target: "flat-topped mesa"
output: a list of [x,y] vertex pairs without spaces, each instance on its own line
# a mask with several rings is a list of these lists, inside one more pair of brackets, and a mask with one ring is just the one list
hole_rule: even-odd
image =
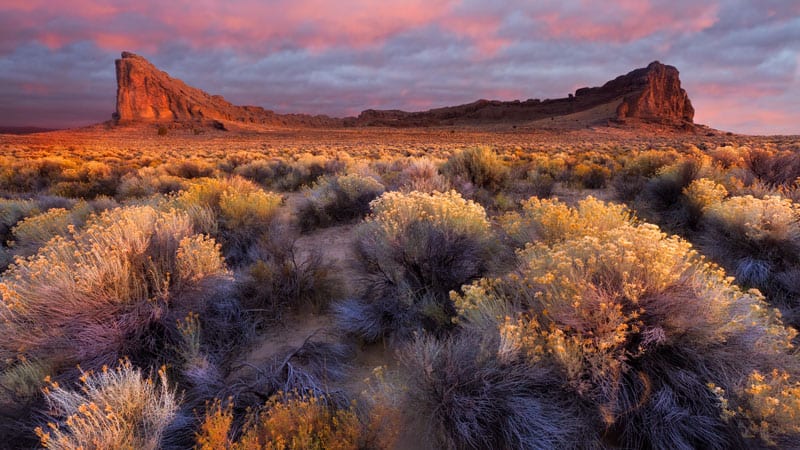
[[218,120],[271,125],[288,125],[321,126],[335,125],[341,122],[326,116],[280,115],[257,106],[237,106],[230,103],[221,96],[209,94],[199,89],[190,86],[178,79],[172,78],[165,72],[159,70],[145,58],[129,52],[122,52],[121,59],[116,59],[117,94],[116,111],[112,117],[118,122],[150,122]]

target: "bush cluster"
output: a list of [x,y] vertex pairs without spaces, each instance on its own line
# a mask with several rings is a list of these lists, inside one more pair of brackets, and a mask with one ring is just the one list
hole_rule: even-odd
[[356,174],[349,174],[336,177],[323,177],[305,192],[305,202],[300,206],[297,216],[302,231],[307,232],[313,229],[347,222],[362,218],[370,211],[369,203],[383,193],[385,188],[382,184],[373,178]]
[[202,312],[215,288],[228,282],[229,276],[217,244],[211,239],[195,233],[188,215],[179,211],[159,211],[149,206],[114,209],[95,217],[86,227],[69,238],[57,237],[47,243],[37,254],[12,265],[2,277],[0,292],[2,296],[1,327],[5,338],[0,346],[4,360],[20,358],[49,361],[63,368],[79,363],[90,368],[112,363],[124,355],[145,358],[162,353],[168,342],[176,340],[174,322],[191,311]]
[[[454,297],[463,331],[449,344],[419,340],[409,349],[411,370],[420,386],[416,405],[432,419],[441,442],[451,448],[481,448],[484,435],[510,446],[526,447],[571,446],[589,448],[602,444],[630,448],[741,448],[768,443],[763,436],[740,432],[764,422],[771,441],[787,443],[797,438],[797,432],[782,421],[796,412],[792,388],[799,374],[791,348],[795,331],[782,325],[778,313],[767,307],[759,293],[741,291],[716,267],[705,262],[684,239],[664,235],[656,226],[621,220],[619,207],[595,205],[609,210],[599,216],[613,218],[607,224],[597,220],[564,234],[562,221],[549,222],[551,217],[579,213],[555,202],[540,207],[539,218],[528,218],[533,228],[549,230],[548,223],[556,224],[552,234],[563,238],[534,242],[519,252],[519,268],[503,278],[482,280]],[[778,368],[792,368],[782,385],[782,396],[772,396],[780,417],[769,418],[746,388],[749,377]],[[498,424],[498,418],[506,418],[508,403],[527,404],[530,416],[522,423]],[[507,379],[513,386],[504,388],[500,380],[484,384],[500,368],[520,376]],[[724,391],[731,412],[727,417],[716,388]],[[532,434],[529,427],[538,423],[552,427]],[[569,433],[575,429],[586,430],[577,442]],[[458,392],[446,386],[459,386]]]
[[454,191],[428,194],[419,192],[403,193],[390,191],[371,203],[372,212],[357,229],[356,252],[363,271],[367,276],[361,297],[339,304],[337,311],[344,328],[372,341],[391,334],[406,335],[420,327],[430,330],[443,330],[450,327],[450,320],[455,311],[449,298],[449,292],[484,275],[489,267],[493,237],[484,209],[476,203],[464,199]]

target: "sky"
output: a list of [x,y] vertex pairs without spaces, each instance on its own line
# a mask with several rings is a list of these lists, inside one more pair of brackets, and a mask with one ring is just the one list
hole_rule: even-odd
[[1,0],[0,5],[0,126],[74,127],[108,120],[115,108],[116,87],[114,61],[123,50],[140,54],[174,77],[240,105],[258,105],[281,113],[298,112],[348,117],[368,108],[416,110],[466,103],[482,98],[503,100],[564,97],[582,86],[599,86],[610,79],[657,60],[677,67],[696,112],[695,121],[723,130],[752,134],[800,134],[800,0],[534,0],[227,0],[127,0],[105,1],[73,0]]

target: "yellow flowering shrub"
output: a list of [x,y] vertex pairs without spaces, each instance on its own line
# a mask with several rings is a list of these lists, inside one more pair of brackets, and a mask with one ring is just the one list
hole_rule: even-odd
[[[742,364],[739,358],[780,363],[792,352],[795,331],[782,325],[779,312],[768,307],[758,291],[741,291],[720,268],[706,262],[688,242],[676,236],[668,236],[651,224],[632,224],[612,204],[604,215],[595,210],[594,217],[613,216],[618,225],[604,229],[596,227],[597,220],[580,221],[587,216],[555,202],[534,201],[527,205],[542,217],[575,217],[571,220],[539,219],[540,223],[557,223],[546,229],[564,230],[556,237],[530,244],[518,252],[519,264],[517,270],[500,279],[483,280],[465,288],[463,294],[453,296],[462,326],[480,330],[495,328],[499,334],[497,359],[507,363],[522,359],[532,366],[549,366],[555,363],[563,372],[568,385],[581,396],[595,403],[605,425],[627,427],[626,420],[647,421],[661,413],[647,409],[650,395],[677,404],[685,394],[677,393],[672,376],[679,376],[683,388],[697,397],[682,406],[689,414],[704,414],[715,410],[713,393],[705,387],[708,382],[722,383],[727,388],[741,386],[742,378],[727,371],[728,364]],[[774,416],[761,408],[765,422],[785,432],[783,412]],[[676,431],[658,432],[660,425],[634,424],[653,428],[653,439],[674,439]],[[700,439],[703,432],[687,422],[682,432]],[[635,412],[627,409],[630,402],[642,396]],[[701,360],[684,360],[668,352]],[[734,362],[728,352],[740,352]],[[737,391],[737,398],[753,395]],[[717,422],[722,437],[724,423]],[[708,420],[720,420],[715,414]]]
[[436,228],[473,236],[484,236],[490,231],[489,223],[485,211],[482,206],[475,202],[463,198],[455,190],[444,193],[432,193],[412,192],[408,193],[390,192],[383,195],[371,203],[372,214],[364,221],[369,224],[373,224],[381,230],[384,235],[391,238],[400,235],[412,222],[425,222]]
[[279,209],[283,200],[281,195],[263,190],[253,183],[239,177],[232,177],[227,179],[202,178],[194,181],[188,189],[178,194],[175,200],[176,207],[186,211],[192,219],[194,225],[199,231],[211,235],[221,243],[225,255],[233,265],[246,260],[248,249],[263,235],[280,221]]
[[502,227],[516,245],[520,247],[529,242],[540,241],[550,244],[583,235],[600,233],[606,230],[618,227],[633,220],[633,216],[625,206],[602,202],[590,196],[579,202],[576,208],[571,208],[557,199],[541,199],[534,197],[522,202],[521,212],[512,212],[501,217],[500,222]]
[[203,307],[205,297],[201,289],[212,279],[225,280],[229,276],[217,244],[210,238],[194,234],[189,216],[179,211],[159,211],[150,206],[116,208],[93,218],[84,230],[74,232],[70,238],[56,237],[40,249],[38,253],[11,266],[3,275],[1,281],[0,328],[6,337],[0,345],[3,355],[25,355],[72,364],[85,361],[93,365],[115,361],[122,351],[136,348],[136,342],[126,342],[124,336],[139,336],[154,321],[168,318],[170,312]]
[[777,196],[767,196],[762,199],[755,198],[751,196],[737,196],[712,205],[707,211],[708,219],[717,221],[726,225],[733,231],[742,233],[744,237],[753,240],[762,240],[766,239],[779,240],[789,240],[800,239],[800,229],[797,225],[800,220],[800,206],[788,199]]
[[776,445],[775,439],[782,435],[800,435],[800,381],[793,381],[791,376],[785,371],[775,369],[770,373],[765,374],[755,371],[749,375],[745,392],[745,407],[738,407],[738,412],[745,417],[747,425],[747,432],[760,437],[769,444]]
[[218,400],[209,405],[196,437],[196,448],[200,450],[228,449],[233,450],[342,450],[366,448],[391,448],[394,439],[378,439],[372,435],[374,431],[381,429],[368,418],[367,423],[363,423],[356,412],[355,405],[348,408],[336,408],[328,404],[324,398],[313,396],[302,396],[295,394],[280,394],[272,398],[260,412],[252,415],[247,422],[239,437],[234,439],[231,432],[234,417],[232,403],[228,402],[224,408]]
[[723,201],[728,194],[727,188],[707,178],[701,178],[694,181],[682,191],[692,206],[703,212]]

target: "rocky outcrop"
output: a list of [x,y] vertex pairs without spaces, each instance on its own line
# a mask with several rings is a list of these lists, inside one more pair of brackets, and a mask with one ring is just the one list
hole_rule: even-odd
[[133,122],[150,121],[154,122],[177,121],[225,121],[268,125],[315,126],[341,126],[342,121],[324,116],[312,116],[300,114],[281,115],[257,106],[236,106],[225,100],[222,96],[209,94],[199,89],[190,86],[178,79],[172,78],[165,72],[159,70],[145,58],[129,52],[123,52],[120,59],[116,59],[117,95],[117,106],[113,118],[118,122]]
[[377,126],[400,127],[412,127],[533,122],[548,119],[547,125],[566,122],[549,120],[564,117],[579,125],[647,122],[686,128],[692,126],[694,111],[687,94],[681,87],[678,70],[657,61],[618,77],[599,87],[578,89],[574,95],[558,99],[515,101],[478,100],[472,103],[417,112],[408,112],[397,110],[365,110],[359,116],[341,119],[300,114],[280,114],[255,106],[236,106],[217,95],[211,95],[159,70],[144,58],[129,52],[123,52],[121,59],[116,60],[117,90],[117,110],[114,117],[117,122],[203,121],[212,124],[216,121],[238,122],[274,126],[305,127]]
[[[604,115],[591,117],[591,122],[596,123],[641,121],[672,126],[685,127],[692,125],[694,110],[686,93],[681,87],[677,69],[656,61],[641,69],[637,69],[608,82],[600,87],[578,89],[574,95],[558,99],[515,101],[506,102],[483,100],[463,105],[416,112],[367,110],[361,113],[352,123],[357,126],[425,126],[533,121],[568,115],[590,110],[610,111]],[[599,108],[610,104],[614,108]]]
[[637,69],[608,82],[600,88],[583,88],[576,91],[575,98],[582,98],[594,96],[599,99],[607,99],[611,101],[622,98],[621,102],[616,109],[616,119],[622,121],[633,119],[656,123],[680,125],[693,123],[694,110],[686,92],[681,87],[678,70],[674,67],[654,61],[645,68]]

